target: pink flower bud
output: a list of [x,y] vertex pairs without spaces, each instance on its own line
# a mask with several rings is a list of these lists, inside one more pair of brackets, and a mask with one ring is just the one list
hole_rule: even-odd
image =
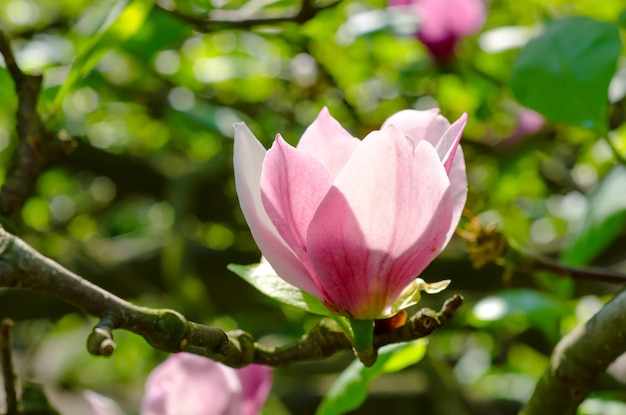
[[460,39],[477,33],[484,24],[487,12],[483,0],[389,0],[389,6],[403,6],[409,8],[419,20],[419,27],[416,36],[429,50],[434,59],[440,61],[445,61],[454,55],[455,46]]
[[141,408],[141,415],[258,415],[271,389],[271,368],[258,365],[250,365],[240,369],[234,369],[204,357],[180,352],[171,356],[161,364],[155,368],[148,378],[145,387],[145,394]]
[[267,152],[243,122],[235,125],[234,167],[237,191],[242,209],[254,237],[262,253],[280,277],[289,283],[319,298],[329,310],[354,319],[371,319],[390,316],[392,306],[402,292],[446,246],[457,225],[466,200],[467,183],[464,159],[459,143],[467,118],[465,114],[452,125],[434,109],[429,111],[406,110],[396,113],[385,122],[380,131],[374,131],[362,140],[353,137],[324,108],[314,122],[308,127],[296,148],[288,145],[279,134]]

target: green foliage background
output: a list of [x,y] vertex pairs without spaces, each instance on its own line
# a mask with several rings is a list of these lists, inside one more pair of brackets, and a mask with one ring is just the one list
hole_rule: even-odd
[[[28,72],[44,72],[44,90],[38,106],[52,129],[65,129],[78,143],[75,151],[42,174],[18,221],[2,223],[45,254],[114,293],[142,305],[174,308],[193,320],[227,329],[240,328],[272,345],[293,340],[310,328],[318,318],[272,302],[225,268],[230,263],[249,264],[260,257],[238,207],[232,173],[232,123],[243,119],[267,147],[279,131],[292,145],[324,105],[355,136],[363,137],[399,109],[439,107],[450,120],[469,113],[463,144],[467,162],[470,194],[467,207],[497,224],[510,241],[576,265],[611,265],[625,271],[624,237],[626,171],[615,155],[626,154],[625,106],[622,92],[607,100],[606,86],[623,62],[618,18],[624,7],[620,0],[491,1],[483,32],[460,42],[455,60],[444,65],[435,64],[415,37],[399,35],[384,13],[386,2],[349,0],[322,11],[305,23],[287,22],[241,29],[229,24],[194,24],[167,10],[202,18],[230,10],[246,9],[246,15],[285,16],[298,11],[300,1],[172,0],[157,3],[144,0],[10,0],[0,3],[0,25],[11,38],[21,68]],[[560,337],[591,316],[618,287],[589,282],[576,283],[544,273],[507,272],[494,265],[472,270],[463,242],[455,240],[421,277],[429,282],[452,278],[450,289],[424,301],[436,309],[451,292],[461,292],[468,300],[452,325],[430,337],[425,357],[417,365],[373,380],[370,397],[356,413],[411,413],[438,414],[515,413],[545,368],[549,354]],[[110,359],[89,357],[83,343],[94,321],[63,303],[41,294],[0,289],[0,315],[17,319],[16,343],[21,375],[46,383],[55,405],[86,412],[80,391],[90,389],[116,399],[130,414],[137,411],[145,377],[164,357],[131,333],[116,332],[118,348]],[[338,374],[352,359],[344,355],[323,362],[300,364],[277,370],[267,414],[312,414]],[[0,66],[0,181],[16,148],[15,113],[17,100],[9,74]],[[546,27],[550,44],[540,35],[521,52],[518,46],[491,52],[486,42],[489,31],[507,26]],[[622,390],[609,380],[580,409],[585,414],[607,413],[608,404],[626,412]],[[516,140],[514,133],[522,104],[542,112],[548,121],[539,133]],[[569,72],[583,74],[559,84],[564,68],[553,68],[545,59],[560,41]],[[572,104],[572,96],[588,98],[594,111]],[[582,48],[575,38],[591,42],[589,49]]]

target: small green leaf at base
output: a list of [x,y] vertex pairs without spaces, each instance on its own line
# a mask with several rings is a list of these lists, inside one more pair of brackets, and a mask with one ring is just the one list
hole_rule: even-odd
[[325,307],[319,299],[291,285],[278,276],[271,266],[267,261],[262,260],[259,264],[247,265],[228,264],[228,269],[241,277],[261,292],[269,297],[281,302],[306,311],[315,314],[324,316],[335,317],[335,315]]
[[382,374],[397,372],[420,361],[426,353],[427,339],[419,339],[413,342],[388,345],[379,349],[377,361],[372,367],[365,367],[360,361],[356,360],[347,367],[338,377],[316,411],[316,415],[335,415],[344,414],[357,408],[365,401],[371,382]]
[[449,280],[444,280],[433,283],[427,283],[420,278],[416,278],[413,282],[408,285],[402,292],[400,296],[393,305],[390,312],[381,318],[387,318],[396,314],[400,311],[416,304],[421,300],[421,292],[423,291],[429,294],[439,293],[448,287],[451,281]]

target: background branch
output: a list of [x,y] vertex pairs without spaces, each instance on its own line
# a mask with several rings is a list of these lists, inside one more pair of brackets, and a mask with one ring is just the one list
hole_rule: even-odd
[[323,10],[334,7],[342,1],[338,0],[324,5],[316,6],[314,1],[310,0],[303,0],[299,11],[292,15],[276,17],[263,17],[247,18],[241,12],[237,11],[227,12],[222,11],[223,18],[206,18],[188,15],[175,10],[168,10],[158,5],[154,6],[180,20],[192,25],[198,30],[205,32],[212,31],[221,28],[229,28],[248,29],[256,26],[269,25],[273,25],[286,22],[292,22],[302,24],[312,19],[318,13]]
[[626,292],[621,292],[585,324],[579,327],[564,337],[555,348],[548,368],[538,383],[534,392],[521,414],[526,415],[558,414],[567,415],[577,413],[577,408],[590,391],[595,381],[607,368],[610,364],[626,350],[626,314],[624,310],[626,306]]
[[18,106],[16,115],[17,131],[20,142],[16,148],[12,158],[12,162],[6,173],[7,178],[0,190],[0,212],[9,216],[19,211],[28,197],[32,194],[36,181],[40,174],[48,165],[69,153],[72,147],[72,143],[66,133],[57,134],[48,130],[37,110],[37,104],[43,80],[42,75],[31,75],[23,73],[17,64],[8,37],[0,30],[0,52],[4,58],[9,72],[14,82],[18,101]]
[[559,275],[579,280],[587,280],[599,282],[604,282],[618,284],[626,284],[626,274],[621,272],[603,267],[595,267],[591,266],[585,267],[575,267],[564,264],[554,259],[537,254],[532,254],[521,251],[517,251],[521,254],[520,269],[531,268],[537,270],[551,271]]
[[[0,228],[0,287],[19,288],[39,291],[54,295],[69,303],[76,305],[89,314],[100,319],[87,340],[87,348],[91,354],[107,356],[114,352],[115,346],[112,333],[113,329],[124,329],[140,335],[155,348],[169,353],[185,351],[205,356],[234,367],[240,367],[252,363],[280,366],[299,361],[323,359],[343,350],[352,349],[351,341],[332,319],[324,319],[308,333],[292,344],[274,348],[261,345],[248,333],[238,330],[227,332],[215,327],[211,327],[188,321],[183,315],[173,310],[147,308],[134,305],[89,282],[42,255],[20,239]],[[404,326],[377,334],[374,339],[375,348],[392,343],[407,341],[426,336],[447,322],[462,304],[463,298],[457,295],[447,300],[439,313],[429,309],[419,310]]]
[[4,319],[0,324],[0,363],[2,367],[2,373],[4,381],[4,386],[6,398],[6,415],[18,415],[18,401],[16,387],[15,383],[17,379],[13,366],[11,333],[13,326],[13,322],[8,319]]

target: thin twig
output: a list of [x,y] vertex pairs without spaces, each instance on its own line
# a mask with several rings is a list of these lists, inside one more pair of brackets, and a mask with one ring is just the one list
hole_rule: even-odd
[[0,213],[9,216],[16,214],[21,208],[34,189],[36,180],[48,165],[69,153],[72,148],[72,144],[67,135],[53,133],[47,129],[37,109],[38,98],[40,93],[43,79],[41,75],[26,74],[22,72],[17,63],[8,38],[4,33],[0,30],[0,52],[4,58],[9,72],[14,82],[18,101],[16,116],[17,131],[20,142],[11,158],[12,162],[6,173],[7,178],[0,191]]
[[626,284],[626,274],[617,271],[602,267],[595,267],[591,266],[585,267],[575,267],[564,264],[551,258],[534,254],[536,255],[527,255],[526,258],[529,262],[529,265],[535,269],[550,271],[560,275],[579,280],[586,280],[618,284]]
[[6,415],[18,415],[18,401],[16,387],[15,383],[17,379],[13,365],[12,352],[12,338],[11,334],[14,323],[8,319],[4,319],[0,324],[0,350],[2,370],[4,381],[6,400],[6,406],[7,410]]
[[10,41],[4,32],[0,31],[0,53],[4,58],[5,63],[8,70],[11,76],[16,84],[21,83],[25,75],[18,66],[10,45]]
[[[299,340],[291,344],[275,348],[266,347],[256,342],[250,334],[239,330],[226,332],[219,328],[206,326],[189,321],[177,311],[162,309],[153,309],[134,305],[89,282],[39,253],[20,239],[0,228],[0,287],[29,289],[54,295],[69,303],[74,304],[92,316],[98,317],[99,321],[87,340],[87,347],[91,354],[107,356],[114,352],[113,330],[122,329],[141,335],[155,348],[170,353],[184,351],[202,355],[235,367],[239,367],[254,363],[276,366],[302,361],[323,359],[343,350],[350,350],[352,346],[350,339],[331,319],[324,319],[313,329]],[[447,301],[439,312],[424,308],[419,311],[404,326],[375,334],[374,345],[377,349],[386,344],[408,341],[426,336],[446,323],[462,304],[463,298],[457,295]]]

